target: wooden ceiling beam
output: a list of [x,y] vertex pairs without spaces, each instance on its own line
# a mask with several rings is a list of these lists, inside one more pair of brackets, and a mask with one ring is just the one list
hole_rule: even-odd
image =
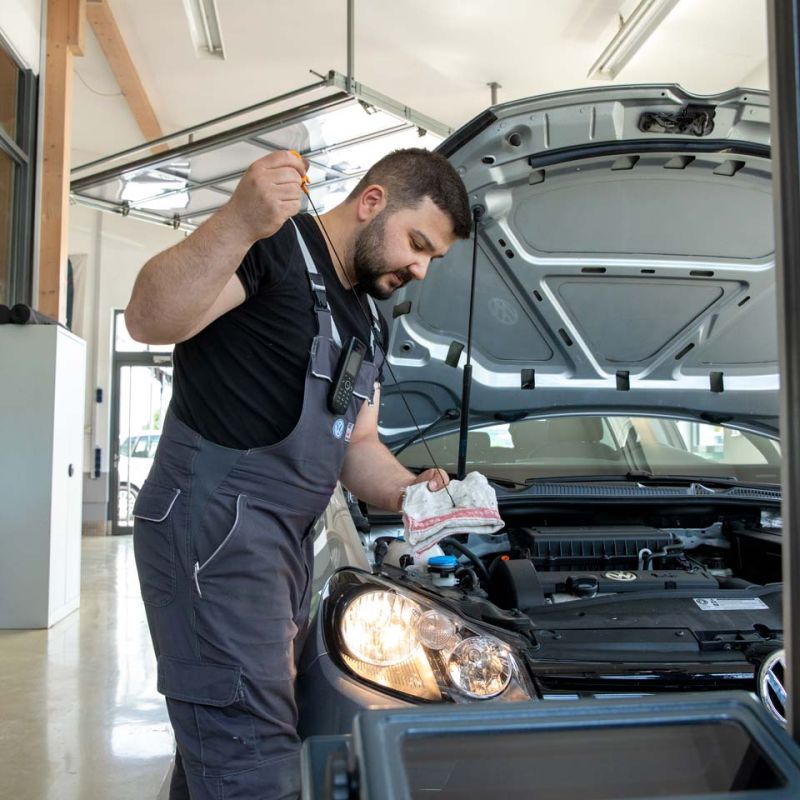
[[84,56],[86,7],[86,0],[68,0],[67,43],[71,51],[74,56]]
[[[107,0],[85,0],[87,18],[136,122],[146,141],[162,137],[164,134],[125,43]],[[152,149],[156,152],[161,152],[167,149],[165,145]]]

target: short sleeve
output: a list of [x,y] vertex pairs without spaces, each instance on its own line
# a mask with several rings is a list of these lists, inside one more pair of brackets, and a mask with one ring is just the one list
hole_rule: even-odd
[[297,244],[291,221],[287,221],[282,228],[271,237],[257,241],[246,254],[236,271],[248,300],[258,293],[261,289],[275,286],[283,280],[289,268]]

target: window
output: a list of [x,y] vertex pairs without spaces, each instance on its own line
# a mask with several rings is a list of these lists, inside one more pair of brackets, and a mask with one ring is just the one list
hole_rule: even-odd
[[32,72],[19,66],[4,48],[0,40],[0,302],[11,305],[18,302],[31,303],[33,248],[33,214],[35,151],[36,99],[36,79]]
[[174,344],[165,344],[153,345],[145,344],[135,341],[130,335],[125,324],[124,311],[116,309],[114,319],[114,348],[116,353],[171,353],[174,348]]
[[144,458],[149,458],[149,440],[147,436],[140,436],[137,441],[132,454],[133,457]]
[[4,266],[0,271],[0,302],[10,302],[11,266],[11,242],[13,195],[14,162],[6,153],[0,150],[0,257]]
[[[570,476],[610,476],[621,478],[633,471],[644,471],[659,475],[680,475],[731,478],[750,483],[779,484],[781,459],[779,442],[762,435],[704,423],[663,417],[650,417],[573,415],[543,418],[529,418],[506,424],[474,425],[468,435],[468,471],[477,469],[494,478],[523,482],[528,479]],[[459,431],[455,430],[427,437],[427,443],[416,442],[400,453],[399,459],[404,465],[415,468],[432,467],[431,453],[439,466],[454,473],[458,458]]]

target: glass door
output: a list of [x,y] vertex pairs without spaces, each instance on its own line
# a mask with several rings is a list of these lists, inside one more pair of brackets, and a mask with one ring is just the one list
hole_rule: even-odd
[[[152,466],[168,404],[172,395],[172,355],[146,355],[155,363],[131,363],[121,359],[117,361],[115,373],[115,424],[112,435],[112,529],[114,534],[131,533],[133,521],[132,514],[134,502]],[[144,357],[137,356],[137,362]]]
[[123,311],[117,310],[114,316],[114,341],[110,456],[109,514],[114,534],[132,533],[133,520],[132,513],[135,500],[152,466],[165,416],[172,394],[172,345],[149,345],[134,341],[126,329]]

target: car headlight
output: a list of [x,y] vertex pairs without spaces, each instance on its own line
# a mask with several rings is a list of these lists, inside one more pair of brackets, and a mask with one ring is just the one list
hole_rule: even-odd
[[363,592],[350,602],[343,613],[341,624],[342,637],[350,652],[355,658],[375,666],[393,666],[408,660],[418,646],[417,625],[420,614],[418,606],[399,595],[379,590]]
[[334,630],[338,640],[341,658],[347,668],[362,679],[390,690],[424,700],[462,702],[494,698],[521,700],[530,698],[517,660],[508,644],[495,637],[476,629],[459,617],[433,605],[427,598],[412,596],[393,589],[369,584],[338,604],[333,618]]
[[486,636],[474,636],[461,641],[454,649],[448,661],[448,673],[454,684],[467,696],[476,699],[483,699],[497,696],[508,687],[512,673],[511,656],[506,648]]

